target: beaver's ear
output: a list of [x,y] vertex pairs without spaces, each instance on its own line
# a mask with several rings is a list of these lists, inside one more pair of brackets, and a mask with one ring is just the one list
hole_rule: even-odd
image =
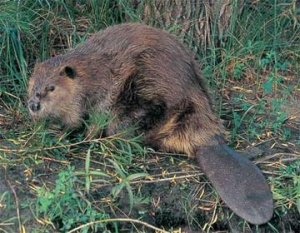
[[70,66],[65,66],[61,72],[60,73],[61,76],[66,76],[72,79],[74,79],[76,76],[76,72],[74,68]]

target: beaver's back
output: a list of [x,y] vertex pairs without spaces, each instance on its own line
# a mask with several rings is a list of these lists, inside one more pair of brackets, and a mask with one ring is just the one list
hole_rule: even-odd
[[74,50],[82,54],[88,53],[86,54],[99,53],[113,54],[120,53],[127,53],[127,51],[131,51],[135,53],[139,53],[146,49],[151,48],[155,48],[161,51],[172,51],[176,54],[180,54],[184,56],[189,57],[190,54],[185,48],[175,37],[160,29],[157,29],[146,25],[135,23],[129,23],[125,24],[122,24],[109,27],[95,34],[85,42]]
[[[193,91],[198,94],[204,94],[199,98],[209,99],[203,80],[199,73],[199,68],[193,54],[187,49],[173,36],[162,30],[140,24],[123,24],[110,27],[94,35],[83,44],[77,47],[74,51],[70,53],[69,57],[77,55],[91,57],[90,65],[97,66],[97,57],[106,57],[110,60],[109,64],[116,75],[115,78],[124,80],[133,74],[142,74],[143,78],[147,79],[146,83],[156,86],[152,90],[158,90],[161,95],[163,92],[166,97],[175,102],[177,97],[182,97],[186,95],[190,96]],[[177,92],[174,96],[174,91]],[[172,92],[171,96],[168,95]]]

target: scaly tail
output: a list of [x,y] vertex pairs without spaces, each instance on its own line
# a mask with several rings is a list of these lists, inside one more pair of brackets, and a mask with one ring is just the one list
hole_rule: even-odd
[[205,146],[199,146],[196,151],[196,156],[201,168],[216,189],[222,199],[236,214],[253,224],[262,224],[268,222],[272,216],[273,212],[273,203],[272,194],[264,176],[257,166],[247,159],[228,147],[220,136],[215,138],[216,143],[215,145]]

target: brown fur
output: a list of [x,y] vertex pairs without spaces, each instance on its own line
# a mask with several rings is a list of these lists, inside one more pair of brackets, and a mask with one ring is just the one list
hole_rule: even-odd
[[[164,150],[182,152],[192,155],[194,146],[207,143],[213,135],[222,133],[219,124],[211,109],[211,104],[196,62],[191,52],[186,49],[172,36],[161,30],[138,24],[125,24],[121,26],[111,27],[95,35],[83,44],[67,54],[56,57],[37,65],[30,80],[29,89],[29,97],[35,96],[35,91],[43,91],[47,85],[55,85],[55,90],[51,93],[47,92],[45,96],[41,101],[42,111],[37,113],[31,111],[34,118],[46,117],[62,119],[63,123],[71,127],[79,125],[82,117],[92,109],[98,111],[111,111],[120,117],[116,125],[126,121],[126,111],[130,113],[131,120],[142,120],[145,114],[145,109],[137,103],[130,103],[120,95],[135,95],[127,98],[142,98],[146,105],[157,98],[165,103],[165,117],[156,121],[146,133],[146,139],[151,144],[162,145],[160,149]],[[193,106],[194,114],[186,114],[183,124],[175,118],[186,110],[184,104],[185,99],[189,99]],[[61,77],[61,73],[65,66],[73,67],[77,76],[73,79]],[[129,90],[134,85],[135,90]],[[113,128],[107,131],[114,132]]]
[[124,24],[108,28],[96,34],[84,43],[68,53],[56,57],[36,65],[29,84],[29,100],[28,104],[32,117],[36,119],[45,117],[58,119],[64,124],[70,127],[76,127],[81,124],[85,115],[91,112],[111,112],[114,116],[113,121],[108,125],[106,134],[110,135],[125,127],[134,123],[138,123],[138,133],[145,133],[145,143],[159,150],[177,152],[182,152],[197,158],[202,169],[214,185],[224,201],[239,215],[252,223],[259,224],[266,222],[271,218],[273,211],[272,195],[263,175],[256,166],[226,146],[221,136],[223,131],[211,108],[211,103],[197,64],[192,53],[188,50],[171,35],[161,30],[139,24]]

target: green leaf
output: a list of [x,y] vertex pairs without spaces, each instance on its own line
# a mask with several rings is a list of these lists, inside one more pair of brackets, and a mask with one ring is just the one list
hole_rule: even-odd
[[85,187],[86,193],[89,193],[90,189],[91,180],[90,173],[90,158],[91,152],[90,147],[87,152],[86,158],[85,161]]
[[126,183],[121,183],[117,185],[112,188],[111,193],[114,198],[116,198],[122,190],[124,188],[125,184]]
[[133,195],[133,193],[130,185],[129,185],[127,182],[126,187],[128,193],[130,208],[130,212],[131,212],[133,205],[134,200]]
[[272,93],[273,87],[273,81],[274,83],[273,77],[270,77],[267,81],[262,84],[263,90],[265,94],[269,94]]
[[108,159],[113,165],[115,169],[116,172],[123,178],[127,177],[126,176],[126,172],[127,173],[122,166],[121,166],[114,161],[110,159]]
[[128,181],[132,181],[136,179],[145,177],[149,174],[145,173],[137,173],[135,174],[130,175],[125,179]]

